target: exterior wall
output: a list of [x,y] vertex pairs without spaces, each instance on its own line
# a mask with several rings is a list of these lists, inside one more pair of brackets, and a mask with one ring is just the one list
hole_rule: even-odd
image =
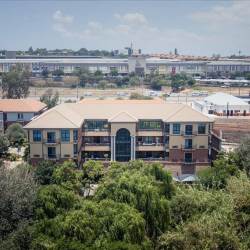
[[192,153],[194,161],[195,159],[196,161],[196,163],[207,163],[208,161],[208,149],[199,149],[191,151],[189,150],[173,149],[169,149],[169,162],[182,162],[182,158],[183,160],[185,157],[185,153]]
[[112,136],[116,136],[117,131],[122,128],[124,128],[128,130],[129,130],[131,136],[136,136],[136,123],[111,123],[111,131],[110,135]]
[[[36,115],[36,112],[29,113],[23,112],[10,112],[8,113],[7,114],[7,121],[14,121],[21,120],[28,121],[28,123],[31,119],[32,118]],[[18,119],[18,113],[23,114],[23,119]]]

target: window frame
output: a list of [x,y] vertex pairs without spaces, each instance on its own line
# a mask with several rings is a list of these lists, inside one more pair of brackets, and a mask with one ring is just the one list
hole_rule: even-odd
[[[203,135],[207,134],[206,133],[206,123],[199,123],[198,126],[198,134]],[[203,128],[204,130],[204,132],[200,132],[200,129]],[[204,125],[204,127],[200,127],[202,126],[200,125]]]
[[[33,130],[33,140],[34,142],[41,142],[41,135],[42,133],[41,133],[41,130]],[[38,135],[37,132],[40,132],[40,140],[37,140],[37,138],[39,138],[39,136],[37,136]],[[36,133],[35,132],[36,132]],[[36,136],[35,136],[36,135]],[[35,138],[36,138],[36,139]]]
[[[173,134],[180,134],[180,126],[181,128],[180,123],[173,123],[173,129],[172,130]],[[176,127],[174,126],[178,126],[178,130]]]
[[61,141],[64,142],[70,142],[70,130],[61,130]]

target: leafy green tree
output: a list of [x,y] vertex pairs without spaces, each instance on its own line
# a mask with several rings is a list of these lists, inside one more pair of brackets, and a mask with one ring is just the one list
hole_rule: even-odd
[[97,70],[94,72],[94,76],[102,76],[102,70]]
[[171,81],[172,81],[171,85],[172,89],[177,89],[184,86],[186,82],[185,81],[185,76],[182,74],[175,74],[171,76]]
[[116,83],[118,87],[121,87],[123,83],[123,78],[122,77],[118,77],[115,79],[115,83]]
[[84,179],[85,177],[86,181],[90,181],[91,182],[96,181],[101,177],[103,176],[103,172],[104,166],[101,161],[88,160],[90,161],[86,161],[83,165]]
[[42,71],[42,76],[46,78],[47,78],[49,74],[49,70],[46,70],[46,69]]
[[80,84],[80,85],[84,86],[89,80],[91,75],[91,73],[89,69],[81,68],[78,69],[72,72],[73,75],[78,77]]
[[136,85],[139,85],[140,81],[140,79],[138,77],[134,77],[130,79],[129,84],[132,88],[133,86],[133,90]]
[[128,74],[130,78],[131,77],[135,77],[136,76],[134,71],[133,71]]
[[213,167],[205,169],[197,173],[198,178],[201,183],[208,187],[212,188],[212,187],[220,189],[225,187],[228,179],[232,176],[239,176],[240,172],[239,166],[240,160],[238,154],[236,154],[231,152],[227,153],[227,154],[221,151],[217,156],[216,160],[213,163]]
[[118,76],[118,70],[117,69],[113,69],[109,71],[111,72],[109,74],[112,76]]
[[54,170],[52,178],[54,183],[63,187],[69,190],[74,190],[75,192],[79,192],[81,187],[83,186],[82,184],[82,180],[84,173],[82,170],[77,170],[77,166],[76,165],[72,159],[69,160],[60,165],[55,169]]
[[[117,245],[124,246],[128,249],[151,249],[149,241],[145,235],[145,221],[137,210],[125,204],[115,203],[114,201],[104,200],[99,203],[88,201],[84,202],[79,210],[73,210],[49,220],[43,220],[35,225],[35,238],[32,243],[33,249],[47,249],[51,248],[58,249],[101,249],[105,250],[114,249],[120,250],[125,248],[118,248]],[[116,248],[111,248],[112,245]]]
[[59,94],[56,90],[55,94],[52,89],[53,88],[48,88],[50,89],[46,90],[44,94],[40,97],[40,101],[46,104],[48,109],[50,109],[56,106],[59,100]]
[[216,79],[218,76],[217,72],[212,71],[208,73],[208,76],[213,79]]
[[132,93],[131,94],[129,98],[131,100],[152,100],[154,99],[150,96],[145,96],[134,92]]
[[33,48],[31,46],[28,51],[30,56],[31,55],[33,54]]
[[122,80],[123,84],[128,84],[130,80],[130,77],[127,75],[125,75]]
[[4,72],[2,75],[2,82],[3,98],[12,99],[18,99],[27,97],[29,94],[29,82],[30,74],[28,70],[28,68],[23,68],[21,64],[19,63],[15,66],[11,66],[9,72]]
[[163,76],[158,75],[154,77],[151,79],[151,85],[153,89],[160,90],[161,88],[161,86],[167,85],[167,81],[166,80],[161,77]]
[[250,73],[247,73],[245,76],[246,81],[247,80],[250,80]]
[[10,233],[18,228],[18,227],[22,222],[30,220],[33,216],[35,211],[35,200],[38,187],[34,180],[32,172],[29,172],[27,169],[17,168],[10,170],[6,168],[0,168],[0,206],[0,234],[2,239],[7,238]]
[[14,123],[10,125],[6,131],[5,136],[6,134],[6,136],[9,140],[10,141],[15,143],[18,142],[16,143],[21,143],[21,142],[26,136],[26,132],[23,128],[19,123]]
[[141,161],[137,162],[136,161],[128,163],[130,165],[115,164],[105,175],[99,184],[97,191],[94,198],[96,201],[100,201],[104,199],[110,199],[120,203],[126,203],[142,212],[146,222],[146,234],[152,238],[156,238],[169,227],[170,219],[170,207],[167,198],[171,197],[173,190],[172,177],[170,173],[163,169],[162,165],[158,163],[154,163],[151,165],[146,165]]
[[28,160],[29,162],[30,154],[30,146],[28,145],[26,145],[24,151],[24,153],[22,157],[23,161],[27,162]]
[[9,142],[8,140],[4,134],[0,133],[0,157],[1,159],[2,155],[7,153],[8,151]]
[[37,182],[41,184],[42,185],[46,185],[51,184],[53,183],[53,179],[52,179],[54,172],[55,169],[59,167],[60,164],[55,160],[48,159],[50,160],[44,160],[38,164],[36,168],[35,167],[35,172],[34,176]]
[[54,76],[60,77],[64,75],[64,70],[60,68],[58,69],[57,69],[51,74]]
[[242,76],[242,72],[240,71],[235,71],[235,77],[241,77]]
[[187,78],[187,84],[191,86],[193,86],[196,82],[196,80],[192,77],[191,76]]
[[101,80],[99,83],[99,85],[104,91],[106,87],[108,83],[108,81],[107,80]]

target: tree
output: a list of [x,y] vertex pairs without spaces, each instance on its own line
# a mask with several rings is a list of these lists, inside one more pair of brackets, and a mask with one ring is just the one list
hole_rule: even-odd
[[49,70],[46,69],[42,71],[42,76],[46,78],[47,78],[49,74]]
[[247,80],[250,80],[250,73],[247,73],[245,76],[246,81]]
[[108,83],[108,81],[106,80],[102,80],[99,82],[99,86],[104,90],[105,90],[106,86]]
[[131,78],[127,75],[125,75],[122,80],[123,84],[128,84],[128,83],[130,79]]
[[133,87],[134,90],[134,87],[140,83],[140,79],[138,77],[134,77],[130,79],[129,83],[131,87]]
[[191,86],[193,86],[196,82],[196,80],[192,77],[190,75],[187,79],[187,84]]
[[40,101],[46,104],[48,109],[50,109],[56,106],[59,100],[59,93],[56,91],[54,95],[53,91],[51,87],[50,89],[46,90],[44,94],[40,97]]
[[135,77],[135,72],[133,71],[128,74],[130,78],[131,77]]
[[118,76],[118,70],[117,69],[113,69],[109,71],[111,72],[109,74],[112,76]]
[[94,72],[94,76],[102,76],[102,70],[97,70]]
[[208,76],[213,79],[216,79],[218,76],[217,72],[212,71],[210,72],[209,72]]
[[53,73],[52,75],[55,76],[60,77],[64,75],[64,70],[60,68],[58,69],[56,69]]
[[9,141],[8,140],[4,134],[0,133],[0,157],[1,159],[2,155],[8,152]]
[[35,173],[34,176],[36,181],[42,185],[48,185],[52,183],[52,177],[54,173],[54,170],[59,167],[59,163],[54,160],[43,160],[43,161],[39,163],[35,169]]
[[123,78],[122,77],[118,77],[115,79],[115,83],[116,83],[118,87],[121,87],[123,83]]
[[15,143],[18,142],[16,143],[21,143],[21,142],[26,136],[26,132],[23,128],[19,123],[14,123],[10,125],[6,131],[5,136],[6,134],[6,136],[10,141]]
[[[103,162],[90,160],[88,161],[86,161],[83,165],[84,178],[88,181],[92,182],[95,181],[99,180],[103,175],[103,171],[104,167],[102,163]],[[107,155],[106,159],[108,157]]]
[[81,68],[78,69],[72,72],[73,75],[78,77],[80,84],[80,85],[84,86],[89,80],[91,75],[91,73],[89,69]]
[[242,76],[242,72],[240,71],[235,71],[235,77],[241,77]]
[[33,48],[31,46],[28,51],[31,56],[33,53]]
[[30,74],[28,70],[28,68],[23,68],[21,64],[19,63],[15,66],[11,66],[9,72],[4,72],[2,76],[2,80],[3,98],[12,99],[18,99],[27,97],[29,94],[29,82]]
[[172,89],[178,89],[183,86],[185,85],[185,78],[184,74],[175,74],[171,76],[171,81],[172,81],[171,85]]

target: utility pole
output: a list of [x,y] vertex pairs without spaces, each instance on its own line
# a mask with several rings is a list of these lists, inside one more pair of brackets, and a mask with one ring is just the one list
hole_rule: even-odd
[[228,111],[229,106],[229,102],[227,102],[227,118],[228,120],[229,109]]

